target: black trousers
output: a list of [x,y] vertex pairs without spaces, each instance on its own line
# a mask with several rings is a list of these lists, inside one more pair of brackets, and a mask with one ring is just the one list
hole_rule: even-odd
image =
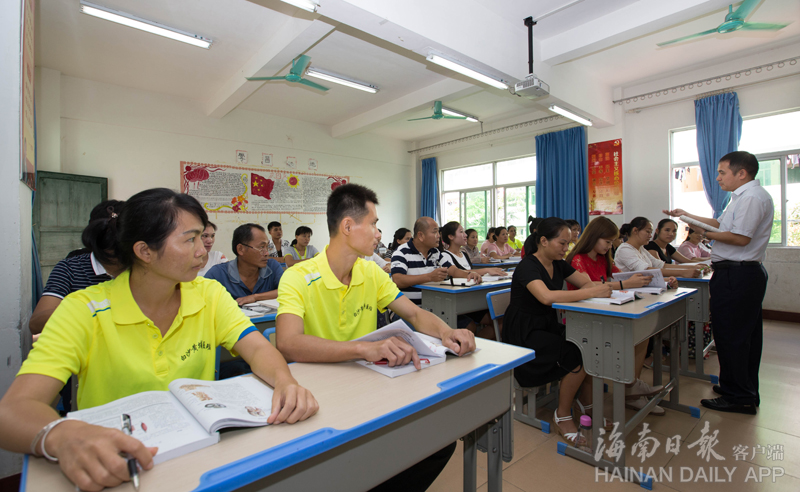
[[370,492],[423,492],[429,488],[447,464],[456,448],[456,443],[452,443],[441,450],[373,488]]
[[767,272],[762,265],[738,265],[733,267],[715,269],[714,274],[710,281],[710,304],[712,320],[712,329],[720,365],[720,385],[724,398],[731,403],[742,404],[760,404],[758,375],[763,345],[762,305],[767,285]]

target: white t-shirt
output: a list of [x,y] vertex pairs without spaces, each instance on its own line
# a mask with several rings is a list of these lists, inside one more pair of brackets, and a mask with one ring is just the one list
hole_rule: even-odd
[[623,272],[640,271],[650,269],[661,269],[666,263],[654,257],[643,247],[636,249],[628,243],[623,243],[617,250],[614,258],[616,266]]
[[448,250],[444,250],[443,253],[449,256],[454,265],[458,267],[463,270],[467,270],[467,271],[471,270],[471,266],[465,254],[463,252],[460,257],[452,252]]
[[376,263],[380,268],[383,268],[388,262],[382,258],[377,253],[373,253],[373,255],[371,256],[366,256],[363,258],[367,261],[372,261]]
[[198,276],[204,276],[208,271],[212,267],[218,264],[227,262],[228,261],[222,252],[215,251],[208,252],[209,259],[205,266],[198,272]]

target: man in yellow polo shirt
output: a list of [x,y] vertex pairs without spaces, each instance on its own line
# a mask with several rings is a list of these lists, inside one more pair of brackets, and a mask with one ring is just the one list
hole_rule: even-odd
[[[376,342],[357,342],[353,340],[375,330],[377,323],[376,312],[390,308],[419,331],[441,339],[444,344],[461,356],[476,349],[474,335],[468,330],[453,330],[432,313],[423,310],[401,294],[388,275],[373,262],[367,262],[363,258],[371,255],[378,241],[377,197],[373,191],[360,185],[348,184],[337,187],[330,195],[327,206],[327,219],[331,242],[322,254],[289,269],[283,274],[278,290],[279,308],[276,323],[277,346],[287,360],[302,362],[336,362],[359,359],[375,362],[386,359],[389,366],[404,365],[411,362],[419,369],[419,358],[413,347],[398,337]],[[447,463],[455,448],[452,444],[380,485],[375,490],[425,490],[436,478]]]

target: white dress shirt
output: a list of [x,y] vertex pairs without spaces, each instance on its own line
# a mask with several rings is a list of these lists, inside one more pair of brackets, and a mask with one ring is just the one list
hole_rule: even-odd
[[733,233],[751,238],[750,243],[745,246],[738,246],[715,241],[711,256],[712,262],[725,261],[750,261],[763,262],[773,225],[774,209],[772,197],[760,184],[760,180],[752,180],[732,192],[730,201],[723,213],[719,218],[720,230]]

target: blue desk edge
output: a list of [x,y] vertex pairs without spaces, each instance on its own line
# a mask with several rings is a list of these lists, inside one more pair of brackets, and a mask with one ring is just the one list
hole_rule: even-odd
[[[652,312],[663,308],[673,304],[696,293],[696,289],[686,288],[687,290],[674,296],[671,300],[664,302],[655,302],[645,306],[646,310],[639,314],[616,312],[612,312],[597,308],[590,307],[591,303],[586,303],[587,307],[573,305],[557,304],[551,306],[556,309],[562,309],[566,311],[587,313],[631,319],[639,319],[648,315]],[[650,301],[646,298],[634,300],[634,302],[646,302]]]
[[532,351],[512,362],[503,365],[487,364],[445,381],[438,384],[440,392],[355,427],[344,430],[323,428],[309,434],[204,473],[195,491],[230,491],[261,479],[395,422],[506,372],[534,359],[536,353]]

